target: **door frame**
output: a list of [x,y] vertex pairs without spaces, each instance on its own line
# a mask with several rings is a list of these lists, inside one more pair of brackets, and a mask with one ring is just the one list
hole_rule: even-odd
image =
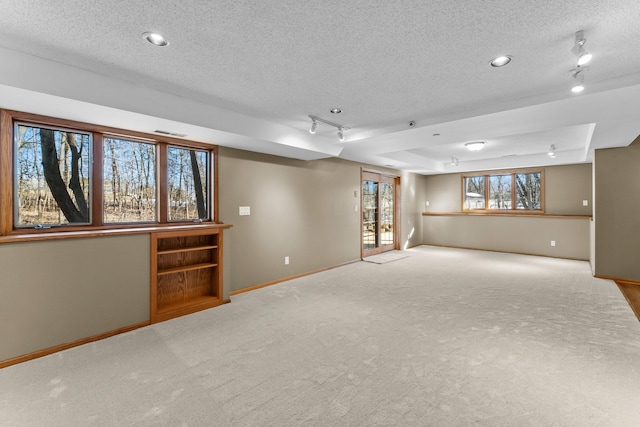
[[[373,255],[392,250],[400,250],[400,216],[401,212],[400,205],[400,193],[401,183],[399,175],[369,169],[361,168],[360,191],[360,247],[361,259]],[[364,250],[364,242],[363,229],[364,225],[363,212],[363,204],[364,200],[362,190],[364,181],[374,177],[378,178],[378,185],[381,182],[389,182],[390,179],[393,183],[394,196],[393,219],[393,244],[382,246],[379,243],[376,248],[368,250]],[[378,190],[378,218],[376,228],[376,233],[379,237],[381,233],[381,222],[379,217],[381,212],[380,207],[380,193]],[[384,179],[387,181],[382,181]]]

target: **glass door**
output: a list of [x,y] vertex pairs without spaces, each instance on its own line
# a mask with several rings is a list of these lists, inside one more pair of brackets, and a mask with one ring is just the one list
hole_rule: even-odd
[[362,256],[365,257],[398,248],[397,242],[396,213],[397,206],[396,199],[396,189],[398,178],[386,176],[376,173],[363,171],[362,176]]

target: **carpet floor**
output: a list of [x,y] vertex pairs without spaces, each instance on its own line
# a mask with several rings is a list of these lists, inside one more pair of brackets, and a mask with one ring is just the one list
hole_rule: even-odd
[[127,426],[132,425],[223,426],[640,426],[640,324],[613,282],[593,278],[587,262],[424,246],[407,251],[408,257],[384,264],[360,262],[232,297],[231,304],[154,325],[0,370],[0,426]]

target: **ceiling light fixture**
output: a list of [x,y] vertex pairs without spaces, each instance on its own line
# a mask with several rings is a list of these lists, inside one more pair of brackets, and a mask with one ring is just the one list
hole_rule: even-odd
[[556,156],[556,148],[554,144],[551,144],[549,148],[549,150],[547,154],[552,158],[555,158]]
[[458,166],[459,162],[459,160],[457,158],[453,157],[452,156],[450,165],[453,166]]
[[338,108],[333,108],[329,111],[333,114],[338,114],[342,113],[342,109]]
[[344,135],[344,131],[350,129],[349,127],[329,121],[313,115],[307,116],[312,120],[312,124],[310,129],[310,133],[315,134],[317,127],[317,121],[334,127],[338,129],[338,138],[341,143],[345,140]]
[[156,46],[161,47],[167,46],[169,43],[167,39],[163,36],[157,33],[151,32],[147,32],[143,33],[142,37],[150,43]]
[[578,66],[583,66],[590,62],[593,57],[593,55],[587,51],[584,47],[586,40],[584,37],[584,32],[585,31],[581,30],[576,32],[575,37],[576,37],[575,44],[575,51],[577,55],[577,62]]
[[571,91],[574,93],[580,93],[585,89],[584,84],[584,74],[582,73],[586,70],[582,67],[578,66],[577,68],[570,71],[574,81]]
[[470,151],[478,151],[482,149],[484,147],[485,143],[484,141],[477,141],[473,142],[470,142],[465,144],[465,147]]
[[510,55],[503,55],[495,58],[490,61],[490,65],[497,68],[502,67],[508,64],[512,61],[513,57]]

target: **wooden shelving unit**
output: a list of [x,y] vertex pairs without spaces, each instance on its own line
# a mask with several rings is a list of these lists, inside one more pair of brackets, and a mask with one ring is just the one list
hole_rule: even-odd
[[151,322],[155,323],[216,306],[222,304],[222,229],[199,229],[151,233]]

